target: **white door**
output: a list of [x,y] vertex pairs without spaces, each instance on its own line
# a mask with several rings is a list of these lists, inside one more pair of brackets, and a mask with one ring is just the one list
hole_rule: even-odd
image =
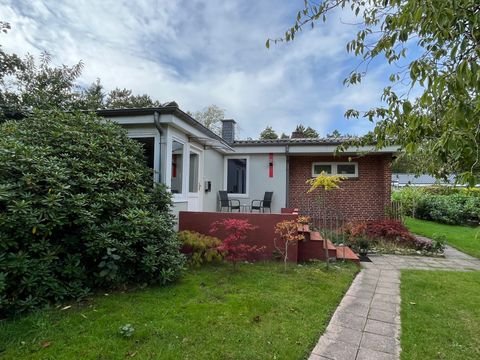
[[190,148],[189,160],[188,199],[188,211],[202,211],[202,194],[203,188],[201,182],[203,178],[202,170],[203,168],[203,155],[202,151]]

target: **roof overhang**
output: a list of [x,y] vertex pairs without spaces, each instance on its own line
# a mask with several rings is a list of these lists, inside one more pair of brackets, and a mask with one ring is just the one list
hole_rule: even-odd
[[234,152],[231,146],[219,136],[204,126],[188,114],[184,112],[175,103],[171,103],[164,106],[155,108],[112,109],[99,110],[95,112],[100,116],[111,119],[121,125],[128,126],[150,125],[154,124],[154,114],[157,113],[160,115],[159,124],[164,125],[171,126],[185,133],[189,139],[203,145],[207,148],[226,153]]
[[400,153],[401,151],[399,146],[389,146],[379,149],[374,146],[351,147],[339,152],[337,151],[339,144],[291,144],[281,145],[275,144],[263,145],[247,145],[233,144],[233,147],[237,153],[247,154],[278,153],[293,155],[335,155],[387,154],[395,155]]

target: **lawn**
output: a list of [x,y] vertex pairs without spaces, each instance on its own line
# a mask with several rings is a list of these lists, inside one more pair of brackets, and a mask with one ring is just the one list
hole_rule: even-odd
[[[196,270],[189,270],[177,284],[166,287],[158,287],[120,293],[96,295],[89,303],[62,311],[58,309],[38,312],[15,320],[0,322],[0,359],[117,359],[133,357],[140,359],[300,359],[307,356],[326,327],[330,318],[358,269],[352,265],[339,264],[326,271],[323,263],[291,267],[286,274],[279,263],[259,263],[254,264],[240,264],[238,272],[233,272],[229,265],[212,266]],[[134,335],[128,339],[119,335],[119,327],[128,323],[135,328]]]
[[434,222],[410,218],[406,218],[405,223],[409,230],[413,233],[431,238],[433,238],[437,235],[444,235],[449,244],[462,251],[475,257],[480,258],[480,227],[476,227],[461,226],[441,224]]
[[401,308],[402,329],[401,336],[401,343],[402,349],[401,358],[407,360],[424,359],[444,359],[448,360],[463,359],[480,359],[480,296],[480,272],[452,272],[430,271],[402,271],[401,288],[402,303]]

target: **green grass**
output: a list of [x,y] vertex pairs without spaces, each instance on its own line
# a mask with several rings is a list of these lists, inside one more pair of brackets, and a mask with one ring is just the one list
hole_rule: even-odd
[[401,294],[402,298],[401,313],[402,326],[401,341],[402,350],[401,358],[407,360],[445,359],[452,360],[480,359],[480,272],[403,271],[401,283]]
[[444,235],[448,243],[454,247],[462,251],[475,257],[480,258],[480,227],[472,227],[451,225],[441,224],[434,222],[410,218],[406,218],[405,223],[409,230],[413,233],[431,238],[435,238],[435,235]]
[[[189,271],[177,284],[167,287],[158,287],[123,293],[96,295],[89,304],[63,311],[59,310],[40,311],[16,320],[0,322],[0,359],[119,359],[133,357],[137,359],[255,359],[297,359],[307,356],[325,328],[330,318],[357,271],[353,265],[336,265],[327,271],[322,263],[292,267],[284,274],[281,264],[275,263],[240,264],[238,272],[232,272],[231,267],[226,265],[208,267]],[[128,323],[136,329],[132,338],[123,338],[119,333],[119,327]]]

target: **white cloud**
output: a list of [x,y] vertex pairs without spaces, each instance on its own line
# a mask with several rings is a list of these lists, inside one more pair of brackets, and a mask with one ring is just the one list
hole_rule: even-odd
[[[270,125],[279,132],[290,133],[298,123],[316,128],[322,135],[336,127],[346,132],[364,131],[369,127],[355,125],[342,119],[341,114],[349,106],[370,106],[377,103],[383,82],[383,71],[377,71],[362,87],[344,88],[341,82],[353,65],[352,58],[345,54],[345,43],[353,36],[355,29],[338,21],[341,14],[335,14],[324,26],[319,24],[314,30],[304,30],[293,43],[276,45],[268,51],[264,45],[267,38],[281,35],[291,22],[304,1],[292,6],[280,0],[260,1],[187,1],[177,2],[156,0],[128,1],[81,1],[60,3],[54,0],[0,0],[0,19],[12,23],[13,30],[1,39],[6,49],[20,54],[35,53],[46,49],[53,55],[55,64],[72,64],[82,59],[86,65],[81,80],[87,84],[99,77],[107,88],[120,87],[132,88],[135,92],[146,93],[162,101],[176,100],[184,110],[198,110],[210,104],[216,104],[227,110],[227,116],[236,119],[244,137],[256,137],[265,126]],[[341,18],[350,18],[348,13]]]

